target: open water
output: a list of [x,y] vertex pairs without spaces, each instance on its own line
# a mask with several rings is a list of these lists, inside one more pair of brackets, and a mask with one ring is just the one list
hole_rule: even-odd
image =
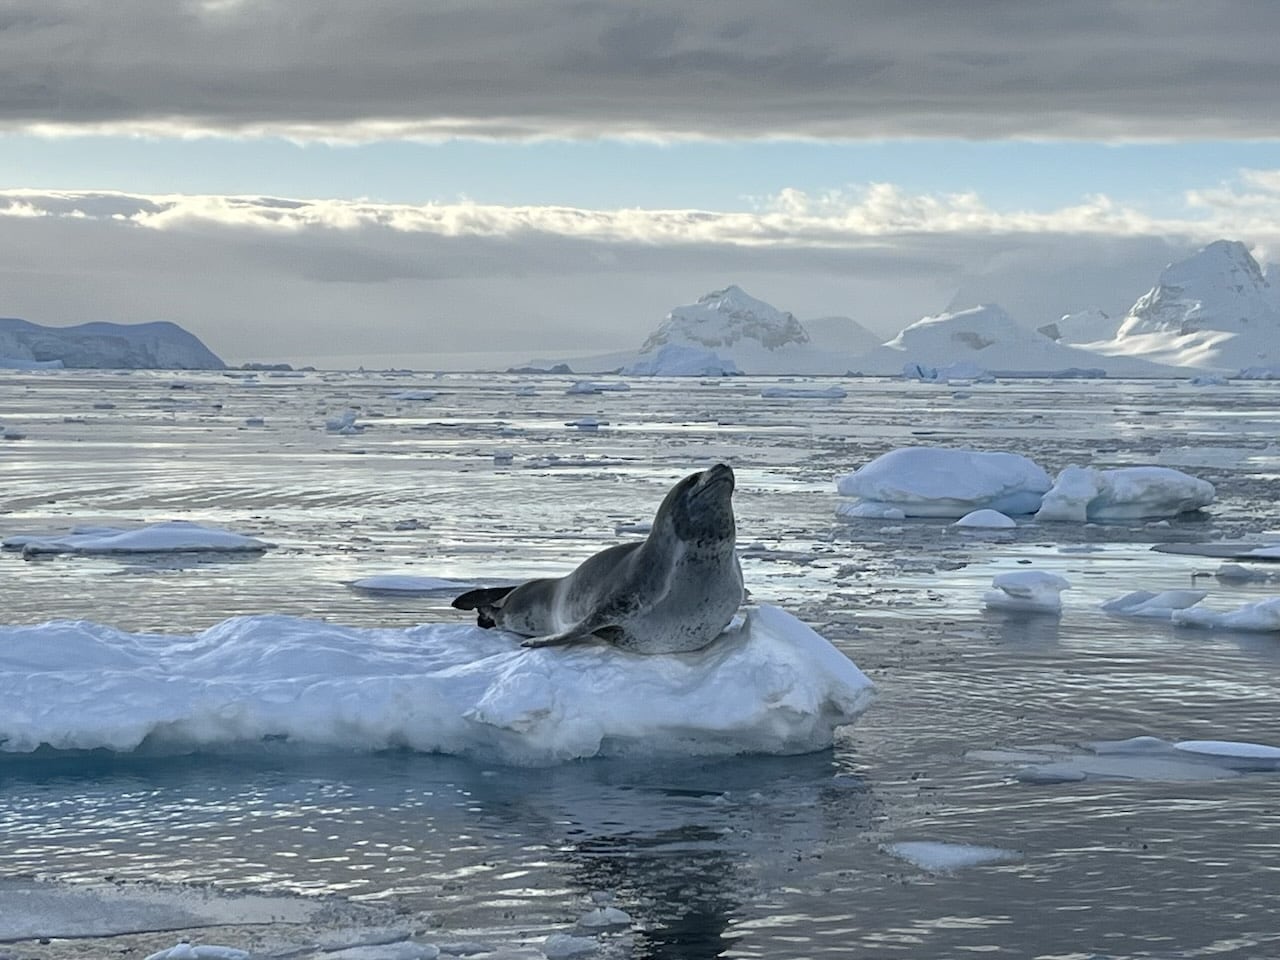
[[[1158,542],[1280,541],[1280,384],[1201,388],[1155,382],[1020,381],[955,388],[847,379],[845,400],[761,399],[766,379],[631,381],[627,392],[566,396],[569,378],[481,375],[310,374],[290,377],[59,372],[3,375],[0,423],[27,436],[0,445],[0,535],[47,531],[76,524],[188,519],[262,536],[279,546],[259,559],[0,557],[0,621],[11,624],[82,618],[134,631],[191,633],[236,614],[289,613],[367,627],[458,620],[445,594],[422,597],[361,595],[345,583],[381,572],[484,580],[558,574],[620,536],[614,526],[645,521],[675,478],[720,459],[733,464],[745,580],[754,600],[779,604],[813,625],[877,681],[880,700],[824,754],[709,762],[589,761],[528,770],[411,753],[297,756],[284,747],[180,757],[89,755],[0,756],[0,891],[38,879],[319,898],[333,908],[322,920],[159,930],[119,921],[113,934],[0,943],[0,957],[140,957],[185,935],[273,956],[303,956],[322,931],[403,928],[432,943],[479,941],[498,955],[533,955],[550,933],[569,933],[600,891],[631,916],[629,927],[599,935],[598,957],[1175,958],[1280,956],[1280,774],[1190,781],[1153,778],[1027,784],[992,751],[1027,748],[1064,756],[1091,742],[1139,736],[1280,742],[1280,638],[1203,632],[1105,616],[1096,604],[1130,590],[1199,586],[1223,610],[1280,592],[1278,584],[1215,581],[1216,560],[1151,551]],[[943,521],[836,521],[834,478],[891,449],[920,443],[1023,452],[1052,473],[1066,465],[1173,465],[1217,484],[1219,500],[1208,512],[1159,524],[1079,525],[1023,523],[1012,533],[963,534]],[[1060,619],[983,612],[979,597],[994,573],[1031,566],[1071,580]],[[948,873],[928,871],[890,855],[885,846],[913,839],[1004,847],[1016,858]],[[353,436],[326,433],[323,421],[352,407],[366,430]],[[584,415],[608,421],[595,432],[565,426]],[[395,399],[399,391],[434,390],[432,401]]]

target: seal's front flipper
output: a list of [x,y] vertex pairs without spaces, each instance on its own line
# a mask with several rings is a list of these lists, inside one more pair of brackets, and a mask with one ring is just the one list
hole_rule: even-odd
[[451,603],[452,607],[462,610],[474,610],[494,605],[507,596],[516,587],[508,586],[493,588],[480,588],[469,591],[453,599]]
[[536,648],[552,646],[566,645],[585,640],[592,639],[593,635],[589,632],[582,632],[574,628],[560,633],[529,638],[523,641],[521,645],[526,648]]

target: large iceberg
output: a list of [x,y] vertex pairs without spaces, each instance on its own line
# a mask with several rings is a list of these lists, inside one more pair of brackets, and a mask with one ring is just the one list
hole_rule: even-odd
[[264,749],[347,750],[415,749],[532,764],[617,754],[706,755],[807,752],[831,746],[835,728],[853,722],[873,700],[873,684],[848,658],[804,624],[777,607],[760,606],[703,652],[647,657],[598,643],[541,650],[522,649],[515,635],[468,625],[434,624],[405,629],[360,629],[282,615],[233,618],[194,636],[135,634],[83,621],[0,627],[0,751],[24,753],[36,750],[188,751],[262,744]]
[[1139,520],[1170,517],[1207,506],[1215,499],[1215,489],[1212,484],[1171,468],[1150,466],[1104,469],[1070,466],[1059,474],[1051,490],[1046,493],[1037,515],[1037,520],[1074,522]]
[[860,498],[863,503],[870,505],[874,515],[883,516],[879,508],[900,510],[904,516],[959,518],[975,510],[990,509],[1009,515],[1034,513],[1040,506],[1042,496],[1052,485],[1049,475],[1031,460],[1021,455],[1002,452],[985,452],[962,448],[909,447],[895,450],[878,457],[853,473],[838,478],[837,487],[840,495]]
[[666,343],[656,353],[643,355],[622,369],[622,375],[667,377],[682,376],[722,376],[740,374],[739,369],[733,361],[724,358],[710,348],[686,344]]
[[70,368],[225,369],[225,364],[194,335],[174,323],[163,321],[135,324],[94,322],[62,327],[46,326],[15,318],[0,318],[0,355],[14,361],[25,361],[44,366],[54,363]]

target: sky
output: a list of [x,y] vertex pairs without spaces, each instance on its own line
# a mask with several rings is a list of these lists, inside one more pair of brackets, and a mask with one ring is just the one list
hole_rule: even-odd
[[0,314],[48,323],[176,321],[229,361],[270,360],[323,365],[477,366],[637,347],[671,308],[731,283],[801,318],[847,315],[887,338],[923,315],[995,301],[1030,328],[1087,307],[1122,314],[1170,262],[1217,238],[1243,240],[1263,263],[1280,257],[1280,4],[1234,0],[883,0],[710,0],[632,4],[586,0],[112,0],[8,0],[0,6]]

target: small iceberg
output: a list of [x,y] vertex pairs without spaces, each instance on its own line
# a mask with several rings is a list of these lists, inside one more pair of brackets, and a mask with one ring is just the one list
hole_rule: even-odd
[[1207,591],[1193,590],[1174,590],[1159,592],[1139,590],[1103,602],[1100,606],[1102,610],[1119,616],[1154,619],[1171,620],[1174,613],[1190,607],[1198,603],[1207,595]]
[[[1215,740],[1191,740],[1172,743],[1154,736],[1138,736],[1124,740],[1096,742],[1086,745],[1087,752],[1071,752],[1047,762],[1035,762],[1018,766],[1014,773],[1015,778],[1027,783],[1052,784],[1086,781],[1137,781],[1188,782],[1229,779],[1252,773],[1272,773],[1280,771],[1280,747],[1243,741]],[[970,759],[990,759],[988,751],[970,753]]]
[[0,545],[4,550],[21,550],[24,556],[67,553],[94,554],[184,553],[201,552],[244,553],[262,552],[275,547],[272,543],[223,529],[186,521],[169,521],[134,529],[123,529],[108,527],[77,527],[63,535],[23,535],[6,538]]
[[982,598],[985,606],[992,609],[1020,612],[1049,613],[1055,614],[1061,611],[1061,592],[1070,588],[1070,583],[1059,575],[1038,571],[1014,571],[996,575],[991,583],[994,589],[985,593]]
[[1013,519],[1005,514],[995,510],[987,509],[981,509],[969,513],[954,522],[953,526],[974,529],[1014,529],[1017,525]]
[[1036,516],[1040,521],[1077,522],[1142,520],[1166,518],[1205,507],[1214,501],[1216,491],[1212,484],[1169,467],[1147,466],[1101,470],[1093,468],[1070,466],[1060,472],[1052,488],[1045,495]]
[[948,873],[958,869],[985,864],[1019,859],[1021,854],[1004,848],[934,841],[904,841],[884,845],[882,849],[891,855],[907,861],[920,868],[933,873]]
[[1031,514],[1040,508],[1042,496],[1053,486],[1048,474],[1031,460],[1018,454],[980,451],[962,448],[908,447],[890,451],[837,480],[839,495],[859,498],[862,502],[901,511],[907,517],[960,518],[975,510],[990,509],[1009,515]]
[[1273,597],[1242,605],[1233,611],[1221,612],[1197,607],[1177,610],[1171,614],[1172,622],[1178,625],[1205,629],[1253,632],[1280,632],[1280,597]]

